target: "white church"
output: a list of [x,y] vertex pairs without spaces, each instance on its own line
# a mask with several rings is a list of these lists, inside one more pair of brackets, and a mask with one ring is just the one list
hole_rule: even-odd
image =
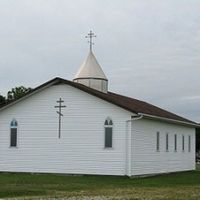
[[55,78],[39,86],[19,99],[5,105],[0,108],[0,172],[21,172],[44,173],[85,174],[104,175],[135,176],[174,172],[191,170],[195,170],[195,131],[196,123],[170,112],[145,102],[108,91],[108,80],[102,69],[96,59],[92,51],[92,44],[91,40],[94,35],[91,31],[88,35],[90,39],[90,50],[88,56],[81,66],[73,81],[69,81],[61,78]]

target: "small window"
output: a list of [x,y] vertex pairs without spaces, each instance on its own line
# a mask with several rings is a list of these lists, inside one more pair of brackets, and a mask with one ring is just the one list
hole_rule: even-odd
[[175,134],[174,137],[174,150],[176,153],[177,149],[177,134]]
[[160,149],[160,134],[161,133],[157,132],[157,136],[156,145],[156,150],[159,151]]
[[18,125],[17,121],[14,119],[13,119],[10,124],[11,128],[13,127],[17,127]]
[[17,145],[17,128],[11,128],[11,137],[10,146],[12,147],[16,147]]
[[169,151],[169,136],[167,132],[166,137],[166,151]]
[[191,136],[189,134],[188,139],[188,152],[191,152]]
[[185,139],[183,134],[182,136],[182,151],[186,150],[185,149]]
[[111,119],[109,118],[107,118],[104,124],[105,132],[105,148],[112,148],[113,144],[112,145],[113,130],[113,123]]
[[10,146],[12,147],[16,147],[17,145],[17,128],[18,124],[16,120],[14,119],[13,119],[10,124]]

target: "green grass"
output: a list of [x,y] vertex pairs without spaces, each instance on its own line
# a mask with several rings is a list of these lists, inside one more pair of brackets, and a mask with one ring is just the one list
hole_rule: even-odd
[[34,174],[12,173],[0,173],[0,198],[21,197],[29,199],[43,197],[44,199],[52,197],[60,199],[74,197],[79,198],[88,197],[96,198],[98,197],[114,199],[151,199],[150,197],[154,197],[153,199],[200,199],[200,168],[198,165],[198,170],[189,172],[183,172],[171,174],[161,175],[153,177],[141,178],[136,178],[130,179],[126,177],[102,176],[67,176],[47,174],[39,174],[41,175]]

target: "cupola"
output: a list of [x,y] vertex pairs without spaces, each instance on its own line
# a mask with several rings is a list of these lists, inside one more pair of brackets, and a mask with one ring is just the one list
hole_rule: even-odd
[[92,49],[92,44],[93,46],[92,39],[93,37],[97,37],[92,32],[91,30],[90,33],[86,37],[90,39],[89,44],[90,42],[90,49],[89,53],[87,57],[81,66],[74,78],[73,81],[84,85],[91,88],[95,89],[102,92],[107,93],[108,87],[108,80],[105,75],[102,69],[94,55]]

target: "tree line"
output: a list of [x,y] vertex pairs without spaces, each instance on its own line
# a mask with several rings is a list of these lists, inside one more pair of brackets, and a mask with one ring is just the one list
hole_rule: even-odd
[[13,88],[7,92],[7,96],[4,96],[0,94],[0,106],[10,102],[17,99],[21,98],[23,96],[28,92],[32,90],[32,88],[28,87],[30,88],[27,88],[23,86],[21,86]]

